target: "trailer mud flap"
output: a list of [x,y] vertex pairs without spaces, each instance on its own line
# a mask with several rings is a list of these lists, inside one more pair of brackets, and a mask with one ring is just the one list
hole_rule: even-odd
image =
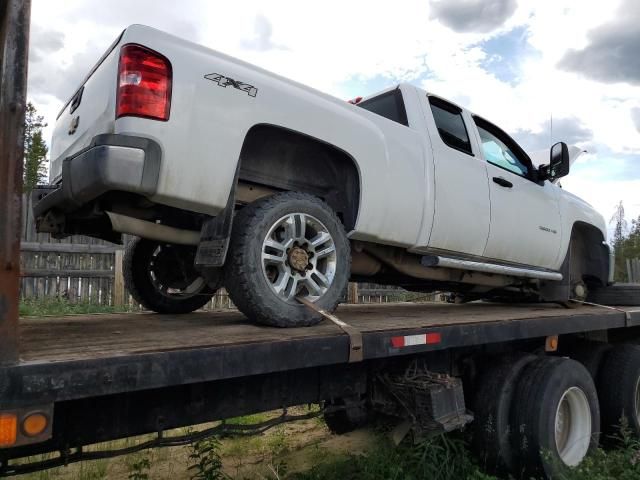
[[333,314],[319,307],[305,298],[295,297],[298,301],[307,307],[323,316],[325,318],[331,321],[343,330],[348,335],[350,340],[349,363],[359,362],[363,361],[363,342],[362,333],[357,329],[341,320]]

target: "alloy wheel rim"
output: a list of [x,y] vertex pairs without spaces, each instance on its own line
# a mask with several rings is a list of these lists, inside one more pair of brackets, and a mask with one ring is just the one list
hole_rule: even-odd
[[175,300],[187,299],[199,295],[206,286],[206,282],[202,276],[192,274],[186,279],[187,272],[182,272],[185,277],[177,285],[175,279],[170,279],[164,278],[163,270],[166,270],[166,260],[162,256],[168,254],[160,244],[151,254],[149,269],[149,278],[156,291],[165,297]]
[[337,259],[335,241],[326,226],[314,216],[303,213],[291,213],[280,218],[272,226],[263,240],[261,252],[261,262],[263,274],[273,293],[281,300],[291,304],[297,304],[296,297],[302,297],[314,303],[329,290],[335,278]]

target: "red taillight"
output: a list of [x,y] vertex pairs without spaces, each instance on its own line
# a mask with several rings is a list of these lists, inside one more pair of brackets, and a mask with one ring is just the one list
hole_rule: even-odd
[[116,118],[127,116],[135,116],[166,121],[169,117],[171,100],[172,70],[170,62],[163,56],[158,53],[136,44],[129,44],[122,47],[120,53],[116,110]]

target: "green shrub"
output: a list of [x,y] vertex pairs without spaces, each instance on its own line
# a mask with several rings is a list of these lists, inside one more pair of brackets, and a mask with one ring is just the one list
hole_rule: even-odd
[[191,445],[191,453],[188,457],[192,462],[188,469],[195,472],[191,477],[192,480],[225,480],[231,478],[222,472],[222,461],[219,453],[220,447],[220,443],[218,439],[214,437],[210,437],[196,442]]

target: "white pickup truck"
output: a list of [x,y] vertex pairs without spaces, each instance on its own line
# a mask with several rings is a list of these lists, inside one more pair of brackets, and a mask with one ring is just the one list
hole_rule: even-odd
[[554,181],[568,173],[570,161],[567,144],[559,143],[550,148],[548,164],[535,167],[527,153],[499,127],[447,100],[405,83],[363,99],[345,102],[236,59],[145,26],[129,26],[109,48],[58,115],[52,142],[51,185],[37,190],[34,210],[40,230],[60,235],[83,234],[118,242],[124,232],[139,237],[127,246],[124,269],[128,289],[141,304],[160,313],[190,312],[204,305],[223,284],[238,308],[255,321],[278,326],[312,325],[321,317],[298,300],[306,299],[329,311],[337,307],[349,280],[398,285],[412,291],[455,291],[460,299],[567,301],[609,284],[612,271],[604,219],[587,203],[560,188]]

